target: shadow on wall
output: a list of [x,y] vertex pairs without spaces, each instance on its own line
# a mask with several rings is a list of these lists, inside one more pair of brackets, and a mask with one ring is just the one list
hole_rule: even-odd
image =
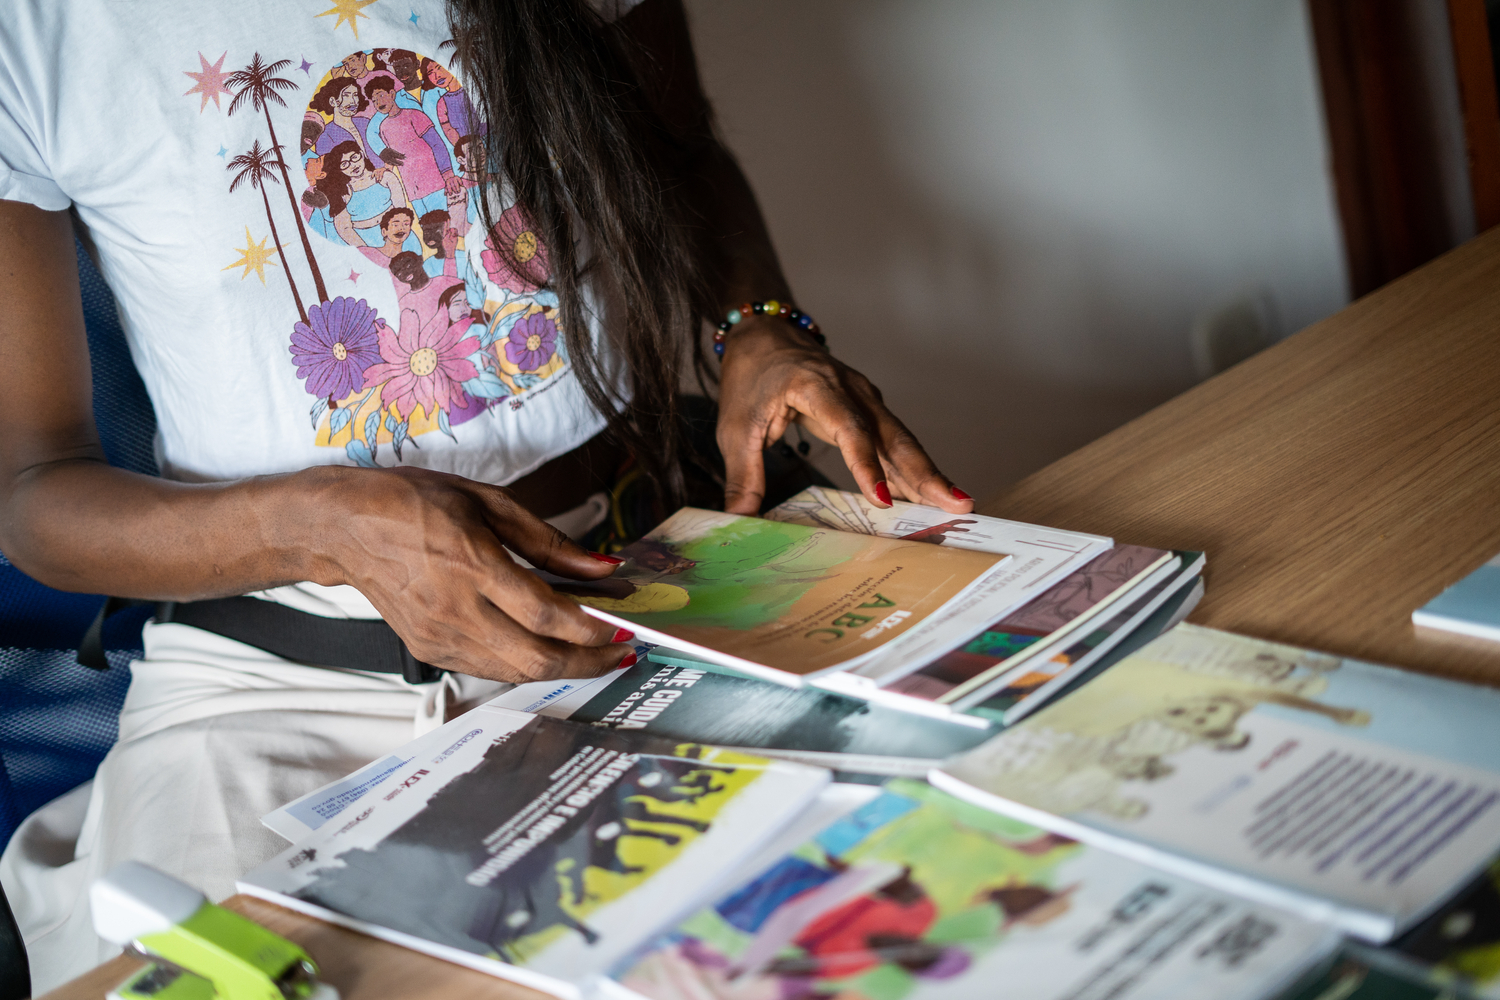
[[[1150,39],[1175,22],[1141,23],[1121,42],[1117,24],[1092,25],[1075,16],[1090,3],[924,5],[913,0],[725,3],[700,0],[689,3],[701,71],[725,133],[757,192],[800,305],[820,320],[837,355],[868,374],[954,482],[981,499],[1187,388],[1196,380],[1188,338],[1196,315],[1247,287],[1268,289],[1291,330],[1340,306],[1344,279],[1326,178],[1310,60],[1301,69],[1305,93],[1287,85],[1285,69],[1255,50],[1227,72],[1265,76],[1260,100],[1286,112],[1298,134],[1254,163],[1258,138],[1235,135],[1217,146],[1181,122],[1182,135],[1161,135],[1163,119],[1236,115],[1201,95],[1180,95],[1172,74],[1116,65],[1066,91],[1069,72],[1047,64],[1111,56],[1111,45],[1148,64]],[[1252,1],[1265,10],[1238,34],[1306,58],[1305,26],[1296,0]],[[1244,206],[1201,205],[1163,170],[1214,169]],[[1180,145],[1203,145],[1210,165],[1178,164]],[[1250,126],[1285,131],[1287,124],[1263,113]],[[1200,58],[1176,74],[1219,72]],[[1248,190],[1232,174],[1236,168],[1256,175]],[[1243,103],[1243,80],[1221,85]]]

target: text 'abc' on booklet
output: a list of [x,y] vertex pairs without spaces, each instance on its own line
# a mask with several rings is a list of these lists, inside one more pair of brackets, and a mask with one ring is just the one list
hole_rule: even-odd
[[[919,639],[937,651],[961,643],[999,614],[1035,595],[1037,588],[1108,546],[1110,540],[978,517],[951,519],[920,527],[942,511],[904,504],[905,521],[879,518],[882,527],[912,527],[905,537],[839,530],[813,518],[811,524],[771,518],[748,518],[686,507],[620,554],[626,561],[609,580],[585,583],[546,577],[554,586],[581,601],[593,614],[629,628],[645,638],[775,682],[795,685],[808,676],[851,670],[882,652]],[[806,491],[800,512],[851,497],[834,491]],[[970,524],[986,528],[969,541]],[[869,518],[852,526],[871,528]]]
[[565,997],[579,997],[581,984],[604,972],[653,931],[701,903],[701,895],[802,813],[828,783],[827,771],[634,732],[605,730],[485,705],[466,715],[468,733],[374,791],[238,881],[238,889],[363,932]]
[[1334,657],[1185,624],[1179,625],[1088,683],[931,774],[933,783],[982,805],[1251,898],[1293,908],[1378,944],[1410,925],[1476,873],[1500,846],[1500,692]]
[[739,998],[840,997],[1063,1000],[1256,1000],[1275,994],[1335,946],[1337,934],[1294,915],[1238,899],[974,806],[918,782],[892,781],[883,793],[762,866],[748,867],[739,883],[626,957],[613,970],[605,996],[657,1000],[735,1000]]

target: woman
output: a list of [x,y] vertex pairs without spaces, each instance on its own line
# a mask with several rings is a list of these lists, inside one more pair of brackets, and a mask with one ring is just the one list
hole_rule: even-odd
[[381,232],[381,220],[394,207],[405,207],[409,205],[400,180],[390,168],[377,169],[367,157],[362,146],[354,140],[347,140],[332,147],[324,159],[325,165],[333,165],[316,187],[329,199],[327,207],[337,232],[349,246],[381,247],[386,241]]
[[319,90],[310,103],[312,109],[331,119],[312,147],[318,155],[325,155],[335,146],[348,141],[355,141],[363,152],[365,145],[365,131],[369,124],[369,116],[363,114],[369,104],[361,90],[360,82],[345,76],[335,76]]
[[[0,233],[17,252],[0,269],[0,420],[0,550],[28,575],[65,590],[180,602],[146,630],[114,746],[92,782],[28,819],[0,859],[0,874],[26,936],[39,993],[110,954],[92,934],[85,889],[91,879],[125,857],[147,861],[222,898],[237,875],[281,848],[257,816],[410,740],[414,727],[441,723],[447,701],[480,696],[497,683],[604,673],[633,656],[624,638],[522,569],[510,552],[564,577],[602,579],[613,562],[570,541],[603,518],[596,495],[626,459],[640,463],[670,512],[685,486],[681,382],[690,363],[716,381],[725,509],[753,515],[766,495],[762,450],[795,423],[839,448],[861,491],[876,504],[902,496],[964,515],[973,505],[941,475],[868,381],[783,317],[735,314],[720,363],[707,357],[698,334],[743,302],[792,299],[746,180],[713,133],[679,0],[603,3],[613,21],[584,0],[420,0],[321,12],[300,0],[260,0],[226,23],[200,0],[154,0],[150,19],[117,0],[16,0],[0,25]],[[353,142],[333,147],[323,163],[343,245],[309,238],[283,149],[316,89],[356,48],[442,55],[453,38],[451,65],[487,129],[480,234],[514,207],[536,240],[501,240],[497,254],[547,251],[549,281],[498,318],[543,316],[562,333],[547,391],[522,393],[455,428],[434,391],[432,409],[415,405],[435,372],[478,392],[464,360],[415,349],[384,385],[413,404],[391,413],[365,375],[389,368],[397,283],[369,281],[359,243],[380,246],[378,219],[402,199]],[[87,232],[117,297],[133,356],[156,406],[163,478],[142,477],[106,466],[91,414],[88,358],[73,260],[74,218]],[[219,612],[247,603],[262,617],[297,616],[304,633],[335,634],[347,618],[384,620],[401,664],[268,651],[277,641],[237,642]],[[114,57],[87,60],[111,85],[89,87],[57,52],[102,50]],[[111,157],[97,157],[98,134],[112,135]],[[857,343],[857,331],[839,331],[833,345]]]
[[439,63],[429,59],[423,63],[423,77],[429,86],[441,92],[436,106],[439,123],[450,147],[455,146],[461,138],[476,134],[477,121],[474,116],[472,106],[455,76]]

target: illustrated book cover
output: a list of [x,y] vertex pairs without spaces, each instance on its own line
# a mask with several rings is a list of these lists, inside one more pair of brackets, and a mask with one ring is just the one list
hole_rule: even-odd
[[1500,846],[1500,692],[1182,624],[1078,688],[931,774],[932,782],[977,803],[1251,898],[1290,907],[1377,944],[1414,923],[1476,874]]
[[962,716],[938,717],[909,713],[811,687],[793,688],[716,670],[706,663],[686,659],[654,649],[637,665],[595,679],[566,679],[520,685],[490,703],[605,728],[636,729],[664,737],[737,748],[848,771],[922,777],[933,764],[979,745],[1000,730],[994,722]]
[[581,997],[591,978],[613,966],[648,935],[701,904],[701,896],[799,815],[827,785],[828,771],[629,731],[613,731],[492,707],[469,733],[432,757],[414,760],[365,799],[240,879],[240,890],[345,926],[567,998]]
[[1287,913],[1245,902],[966,803],[919,782],[893,781],[881,795],[835,822],[619,962],[608,997],[660,1000],[732,1000],[835,997],[886,1000],[928,997],[981,1000],[1003,997],[1049,1000],[1257,1000],[1283,988],[1336,946],[1336,934]]
[[1006,573],[1013,557],[684,507],[640,540],[617,552],[624,561],[610,579],[582,583],[546,576],[557,590],[571,595],[596,616],[636,632],[644,640],[677,648],[755,676],[795,686],[802,676],[855,667],[910,631],[958,644],[978,625],[943,615],[944,608]]

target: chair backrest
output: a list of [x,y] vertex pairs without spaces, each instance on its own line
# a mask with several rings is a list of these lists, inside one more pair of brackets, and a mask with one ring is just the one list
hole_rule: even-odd
[[[111,670],[94,671],[77,664],[74,651],[104,599],[100,596],[65,593],[45,587],[19,571],[0,555],[0,849],[5,845],[21,820],[33,810],[89,779],[116,738],[118,714],[129,679],[128,662],[140,653],[140,629],[151,609],[142,607],[119,613],[105,626],[104,643]],[[155,419],[146,391],[131,361],[111,293],[80,243],[77,254],[93,376],[93,407],[109,463],[144,474],[158,473],[154,453]]]

